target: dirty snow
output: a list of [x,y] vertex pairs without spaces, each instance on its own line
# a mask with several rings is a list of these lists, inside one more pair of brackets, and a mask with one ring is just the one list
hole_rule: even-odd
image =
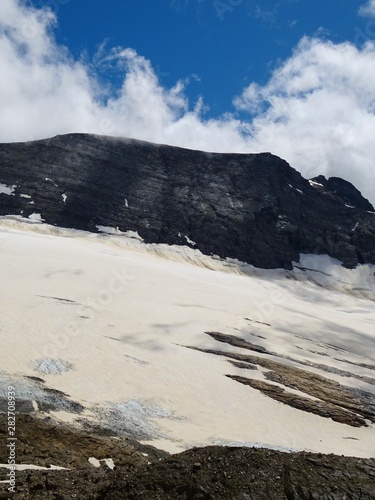
[[[359,364],[375,364],[374,266],[367,265],[351,270],[343,268],[340,262],[325,256],[303,255],[293,271],[257,269],[232,259],[222,260],[205,256],[193,248],[147,244],[121,234],[95,234],[60,229],[43,224],[35,225],[4,217],[0,222],[0,272],[4,285],[0,290],[0,339],[2,347],[2,369],[24,399],[31,391],[31,401],[38,401],[43,393],[26,387],[22,375],[35,376],[35,361],[50,359],[46,366],[61,368],[60,361],[74,366],[74,370],[42,373],[46,386],[66,394],[85,408],[87,418],[102,424],[114,424],[125,430],[129,423],[144,436],[143,441],[171,451],[221,442],[236,443],[256,443],[273,448],[306,450],[355,456],[374,456],[375,444],[374,426],[354,428],[279,403],[250,388],[226,378],[224,374],[243,375],[242,371],[228,363],[225,358],[187,349],[186,345],[219,350],[233,350],[203,332],[216,331],[239,336],[285,356],[351,371],[353,379],[332,373],[332,378],[344,384],[375,394],[375,387],[357,377],[374,377],[374,371]],[[327,373],[318,368],[310,369],[327,377]],[[69,413],[69,405],[65,403],[64,411]]]

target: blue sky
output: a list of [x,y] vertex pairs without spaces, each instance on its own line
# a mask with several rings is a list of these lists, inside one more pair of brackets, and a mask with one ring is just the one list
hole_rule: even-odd
[[340,176],[352,182],[374,203],[375,135],[375,0],[95,0],[0,0],[0,142],[34,140],[72,132],[79,132],[128,137],[207,151],[236,152],[271,152],[285,159],[307,178],[317,175]]
[[[100,44],[106,41],[108,47],[115,46],[130,47],[151,61],[163,85],[172,86],[180,79],[190,79],[185,92],[193,104],[201,95],[209,108],[208,116],[217,116],[228,111],[235,112],[232,103],[233,96],[241,93],[242,89],[253,81],[264,84],[276,66],[291,55],[299,40],[305,35],[312,36],[319,34],[336,42],[356,39],[356,28],[364,24],[357,12],[362,1],[348,0],[262,0],[140,0],[62,0],[61,4],[56,0],[39,0],[33,2],[35,6],[50,5],[57,11],[58,25],[56,32],[58,41],[68,47],[77,58],[84,52],[92,59]],[[121,84],[121,75],[106,72],[103,76]]]

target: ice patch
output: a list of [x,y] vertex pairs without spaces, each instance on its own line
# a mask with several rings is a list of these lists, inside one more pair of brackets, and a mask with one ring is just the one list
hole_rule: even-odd
[[17,395],[18,407],[20,410],[22,405],[27,407],[32,411],[41,411],[66,412],[73,415],[83,412],[83,406],[76,402],[71,400],[63,393],[44,386],[43,382],[39,382],[37,378],[35,380],[28,378],[16,376],[11,376],[0,372],[0,387],[7,387],[11,385],[17,388]]
[[100,420],[111,429],[125,434],[140,441],[159,439],[167,439],[166,435],[158,429],[154,422],[154,419],[163,419],[180,420],[184,418],[176,416],[169,410],[157,405],[145,403],[132,399],[122,403],[111,404],[111,406],[106,408],[97,408],[96,411],[100,416]]
[[366,298],[371,300],[375,300],[375,265],[369,264],[358,265],[353,269],[348,269],[343,266],[341,261],[325,255],[301,254],[299,263],[294,263],[294,273],[297,278],[302,274],[315,284],[326,288],[348,293]]
[[156,406],[148,406],[139,402],[135,400],[130,400],[125,403],[122,403],[114,405],[114,409],[118,410],[125,415],[134,415],[145,416],[155,418],[167,418],[172,416],[169,411],[163,408]]
[[50,358],[45,358],[40,360],[36,360],[33,364],[34,370],[40,373],[48,374],[52,374],[54,375],[69,371],[74,370],[74,365],[68,362],[59,359],[55,360]]

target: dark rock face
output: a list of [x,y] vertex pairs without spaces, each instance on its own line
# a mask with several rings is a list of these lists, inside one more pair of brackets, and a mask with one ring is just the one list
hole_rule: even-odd
[[349,268],[361,263],[375,263],[375,214],[367,211],[373,209],[353,186],[340,179],[330,179],[321,186],[305,179],[285,161],[268,153],[256,154],[213,154],[131,140],[80,134],[72,134],[41,141],[0,145],[0,184],[13,187],[11,195],[0,191],[0,215],[21,215],[25,217],[37,212],[49,224],[92,231],[97,231],[97,225],[117,227],[122,231],[135,230],[147,242],[187,245],[191,240],[202,253],[236,258],[262,268],[291,267],[292,260],[298,261],[300,253],[328,254],[342,261]]
[[322,184],[325,188],[341,198],[345,203],[368,211],[375,211],[373,206],[368,200],[363,197],[359,190],[354,187],[351,183],[343,179],[336,177],[331,177],[327,179],[322,175],[319,176],[312,179],[311,180]]

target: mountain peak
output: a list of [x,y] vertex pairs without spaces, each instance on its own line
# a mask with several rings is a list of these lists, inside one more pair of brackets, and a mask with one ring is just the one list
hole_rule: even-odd
[[347,181],[341,178],[337,177],[331,177],[327,179],[322,175],[317,176],[311,179],[311,180],[321,184],[329,191],[335,194],[341,198],[345,203],[364,210],[375,212],[373,205],[367,199],[363,197],[361,193],[354,185]]
[[122,231],[135,231],[147,242],[193,246],[208,255],[235,258],[262,268],[292,267],[292,261],[298,261],[301,253],[327,254],[342,261],[346,267],[355,267],[359,262],[375,263],[375,220],[372,205],[347,181],[332,177],[326,180],[322,175],[308,181],[285,161],[269,153],[253,154],[239,154],[209,153],[127,139],[81,134],[69,134],[45,140],[25,143],[0,144],[0,185],[5,186],[0,192],[0,215],[14,215],[42,220],[49,224],[97,232],[99,226],[118,228]]

